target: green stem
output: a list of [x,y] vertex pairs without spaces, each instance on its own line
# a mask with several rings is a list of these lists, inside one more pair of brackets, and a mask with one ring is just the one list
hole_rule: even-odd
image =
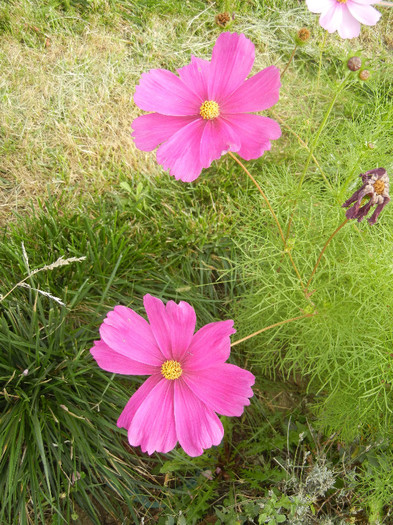
[[289,219],[286,236],[285,239],[287,240],[290,234],[290,232],[293,216],[302,185],[304,181],[310,162],[312,158],[320,136],[326,124],[335,103],[338,96],[341,92],[344,86],[347,79],[347,75],[342,81],[339,86],[333,97],[325,115],[319,127],[314,140],[309,150],[309,154],[306,161],[300,180],[298,185],[296,198],[292,206],[292,212]]
[[[270,111],[275,119],[279,121],[281,125],[285,127],[288,131],[296,137],[301,145],[309,152],[310,152],[310,148],[292,128],[276,113],[274,111]],[[312,158],[314,162],[318,168],[326,184],[329,188],[331,190],[333,190],[333,188],[322,169],[322,168],[319,163],[314,154],[311,154]]]
[[[322,65],[322,61],[323,53],[326,43],[328,33],[326,30],[324,33],[324,37],[320,47],[319,62],[318,66],[317,83],[316,92],[318,96],[319,93],[320,81]],[[311,113],[311,119],[310,117],[311,122],[313,121],[315,110],[317,99],[315,96],[314,100]]]
[[285,67],[280,76],[281,80],[282,79],[284,75],[292,61],[298,46],[296,44],[289,59]]
[[293,321],[299,320],[305,318],[312,317],[316,315],[316,313],[310,313],[282,321],[273,324],[255,332],[239,340],[232,343],[231,346],[232,347],[245,341],[270,329],[279,326],[286,324]]
[[306,286],[306,293],[315,273],[323,255],[327,247],[333,238],[340,230],[344,226],[345,226],[349,219],[345,219],[341,225],[333,232],[326,242],[322,250],[321,251],[316,263],[313,269],[309,279]]
[[241,161],[230,151],[228,151],[228,155],[232,157],[235,161],[243,170],[253,183],[265,201],[276,224],[279,231],[280,236],[283,242],[285,251],[288,255],[303,290],[305,290],[303,282],[298,269],[295,263],[289,250],[285,239],[284,234],[279,221],[267,197],[258,183]]

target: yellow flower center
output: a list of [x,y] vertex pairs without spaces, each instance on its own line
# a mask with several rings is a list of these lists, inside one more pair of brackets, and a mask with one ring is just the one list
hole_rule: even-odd
[[206,119],[211,120],[218,117],[220,113],[218,103],[214,101],[204,101],[200,108],[200,114],[203,119]]
[[172,380],[174,380],[178,378],[182,375],[182,369],[180,363],[174,360],[167,360],[162,364],[161,371],[162,375],[167,379]]
[[374,189],[377,194],[380,195],[383,193],[385,186],[384,182],[382,180],[378,179],[377,179],[374,184]]
[[337,0],[338,3],[342,3],[343,4],[347,2],[347,0]]

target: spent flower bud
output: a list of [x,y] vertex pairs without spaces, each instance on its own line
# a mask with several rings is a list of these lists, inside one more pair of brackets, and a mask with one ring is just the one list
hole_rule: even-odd
[[[366,172],[359,175],[362,179],[363,184],[341,207],[348,207],[354,203],[352,207],[347,210],[346,215],[346,219],[357,219],[360,223],[369,212],[372,206],[377,205],[372,215],[368,220],[370,225],[375,224],[382,210],[390,200],[389,191],[389,177],[385,168],[377,168]],[[367,200],[366,204],[363,203]]]
[[354,56],[350,58],[347,63],[348,69],[350,69],[352,71],[357,71],[361,68],[362,64],[362,62],[361,58],[357,56]]
[[365,81],[369,79],[370,75],[370,71],[366,70],[361,70],[359,74],[359,79],[363,81]]
[[221,27],[225,27],[231,20],[231,18],[228,12],[222,12],[224,13],[220,13],[215,16],[215,23]]
[[304,45],[310,38],[311,34],[309,30],[306,28],[304,27],[299,30],[298,31],[295,37],[295,41],[297,45]]

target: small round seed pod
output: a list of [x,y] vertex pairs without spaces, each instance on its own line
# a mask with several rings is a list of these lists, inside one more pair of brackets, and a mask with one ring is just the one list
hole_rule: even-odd
[[359,72],[359,78],[360,80],[365,81],[369,79],[370,75],[370,71],[367,70],[363,70]]
[[224,27],[230,22],[231,18],[228,12],[222,12],[224,13],[220,13],[215,16],[215,20],[216,24],[220,26],[220,27]]
[[306,28],[302,27],[297,33],[297,39],[302,43],[304,43],[308,41],[311,35],[310,31]]
[[354,56],[350,58],[347,63],[348,68],[352,71],[356,71],[360,69],[362,64],[361,58],[356,56]]

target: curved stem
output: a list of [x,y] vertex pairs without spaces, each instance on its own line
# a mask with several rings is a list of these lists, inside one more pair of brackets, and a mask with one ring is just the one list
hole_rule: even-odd
[[309,165],[320,136],[324,128],[332,110],[335,102],[343,87],[346,80],[346,76],[339,86],[333,97],[325,115],[318,129],[317,133],[313,142],[309,150],[309,154],[304,167],[298,186],[297,191],[297,195],[294,203],[293,204],[292,211],[289,220],[285,240],[287,240],[289,236],[293,217],[299,194],[306,175]]
[[[325,30],[323,40],[320,46],[318,69],[317,80],[316,93],[319,94],[320,80],[321,75],[322,63],[323,52],[326,44],[328,33],[329,32]],[[312,107],[310,120],[312,123],[314,116],[316,103],[317,101],[317,97],[315,97],[314,100]]]
[[276,224],[283,242],[285,250],[289,257],[291,261],[292,265],[299,280],[303,290],[305,289],[302,279],[290,252],[287,246],[286,240],[283,231],[276,215],[267,197],[260,186],[256,180],[247,169],[244,165],[232,152],[228,151],[228,153],[236,162],[243,170],[246,174],[251,180],[265,201]]
[[306,286],[306,290],[307,292],[309,286],[316,271],[323,255],[327,247],[333,238],[340,230],[349,220],[350,219],[345,219],[341,225],[333,232],[326,242],[322,250],[321,251],[317,261],[313,269],[309,279]]
[[[309,152],[310,152],[310,148],[307,143],[305,143],[299,135],[283,120],[278,114],[273,111],[271,111],[271,112],[275,119],[279,121],[281,125],[285,127],[288,131],[296,137],[301,145]],[[311,153],[311,156],[314,162],[318,168],[329,189],[333,190],[333,188],[326,176],[319,163],[313,153]]]
[[309,313],[301,316],[296,317],[275,323],[249,335],[239,340],[232,343],[231,346],[232,347],[251,338],[264,332],[272,328],[286,324],[290,322],[298,320],[309,317],[313,317],[317,313]]
[[296,44],[289,59],[285,67],[280,76],[281,80],[284,75],[292,61],[298,46]]

